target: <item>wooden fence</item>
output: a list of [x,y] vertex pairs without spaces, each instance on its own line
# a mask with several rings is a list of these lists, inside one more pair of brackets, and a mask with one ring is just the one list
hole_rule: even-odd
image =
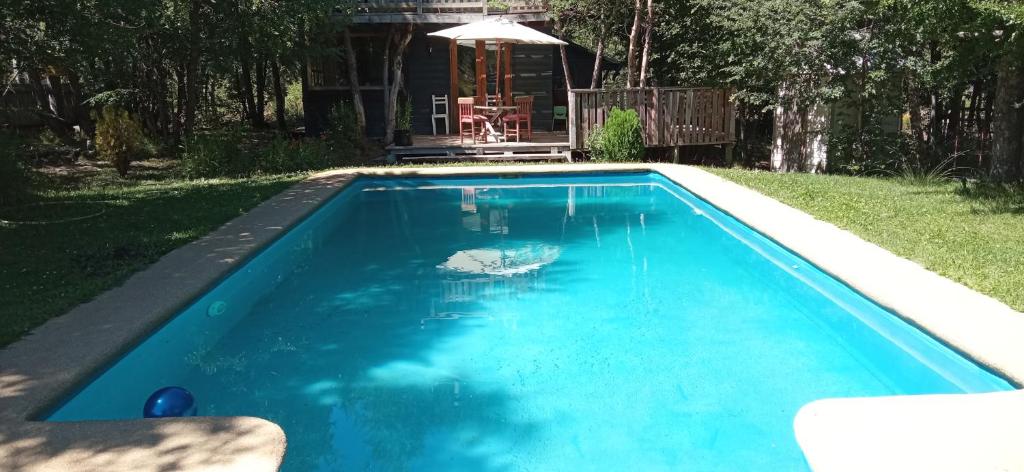
[[603,126],[611,108],[631,109],[636,111],[640,119],[647,147],[670,147],[694,145],[729,145],[735,143],[735,128],[734,105],[731,99],[732,90],[720,88],[699,88],[657,87],[651,88],[610,89],[575,89],[569,91],[569,140],[571,149],[584,149],[588,138],[595,128]]

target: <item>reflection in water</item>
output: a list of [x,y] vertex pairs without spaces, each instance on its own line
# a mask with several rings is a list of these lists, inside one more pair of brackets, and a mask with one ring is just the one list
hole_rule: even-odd
[[444,273],[460,272],[466,274],[482,274],[500,276],[511,276],[535,271],[555,261],[560,253],[560,247],[541,243],[524,245],[513,248],[490,248],[461,250],[452,255],[443,263],[437,266]]

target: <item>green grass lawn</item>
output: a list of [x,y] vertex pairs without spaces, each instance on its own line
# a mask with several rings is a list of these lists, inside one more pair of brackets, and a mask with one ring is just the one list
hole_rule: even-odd
[[208,233],[296,182],[301,176],[279,176],[201,181],[186,181],[175,178],[173,172],[158,163],[146,167],[144,162],[128,179],[119,179],[109,167],[73,177],[50,177],[49,187],[62,189],[41,192],[39,202],[72,202],[68,204],[50,204],[0,208],[0,220],[48,220],[67,219],[102,212],[99,216],[79,220],[46,224],[0,224],[0,346],[13,342],[31,329],[121,283],[131,274],[150,264],[171,250]]
[[917,262],[933,271],[1000,300],[1019,311],[1024,311],[1024,195],[972,185],[965,190],[959,182],[914,182],[909,180],[799,174],[780,174],[733,169],[705,169],[713,173],[751,188],[854,233],[899,255]]

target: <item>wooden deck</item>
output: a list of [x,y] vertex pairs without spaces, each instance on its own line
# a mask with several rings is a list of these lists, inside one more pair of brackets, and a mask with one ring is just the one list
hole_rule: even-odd
[[535,130],[531,141],[474,143],[467,138],[463,143],[457,134],[445,135],[413,135],[413,146],[386,146],[388,162],[413,161],[518,161],[554,160],[563,161],[568,159],[567,154],[569,150],[569,135],[565,132],[555,132]]
[[351,19],[355,23],[443,23],[456,24],[477,21],[487,16],[500,16],[518,22],[542,22],[547,20],[548,5],[546,0],[509,0],[498,2],[487,0],[358,0],[354,3],[355,11]]

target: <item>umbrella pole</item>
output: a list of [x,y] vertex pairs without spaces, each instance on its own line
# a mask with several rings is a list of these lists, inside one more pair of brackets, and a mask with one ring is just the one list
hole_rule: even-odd
[[513,101],[511,83],[512,79],[511,68],[511,52],[514,43],[509,43],[505,45],[504,55],[502,59],[504,64],[505,73],[504,82],[504,93],[505,105],[513,105]]
[[497,106],[502,104],[500,89],[501,80],[502,44],[500,40],[496,40],[496,73],[495,78],[496,82],[495,91],[495,100]]

